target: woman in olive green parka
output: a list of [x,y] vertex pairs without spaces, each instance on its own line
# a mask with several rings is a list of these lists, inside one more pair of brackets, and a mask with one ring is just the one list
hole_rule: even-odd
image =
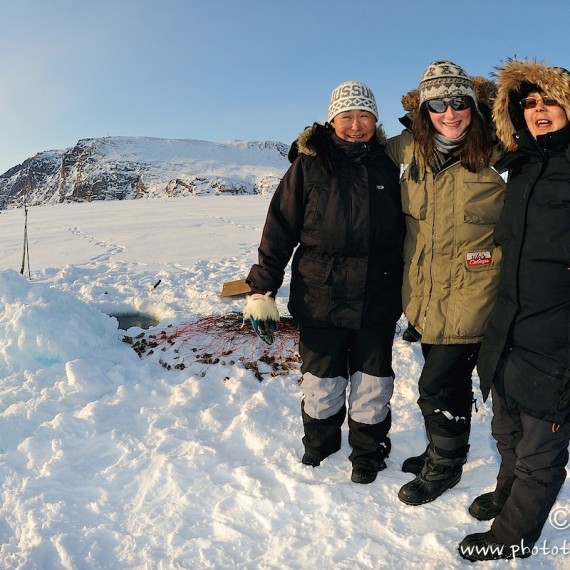
[[402,470],[418,476],[400,490],[399,497],[404,503],[416,505],[432,501],[459,481],[467,457],[473,395],[471,378],[485,327],[491,313],[497,290],[501,251],[493,244],[493,231],[503,206],[505,182],[491,166],[498,157],[490,117],[490,99],[494,92],[494,84],[488,80],[468,76],[462,68],[449,61],[435,61],[426,69],[418,88],[404,96],[402,102],[408,114],[401,120],[406,130],[387,142],[387,153],[399,167],[403,209],[406,225],[404,252],[403,308],[408,321],[420,334],[425,362],[419,381],[419,405],[424,417],[429,444],[425,452],[404,462]]

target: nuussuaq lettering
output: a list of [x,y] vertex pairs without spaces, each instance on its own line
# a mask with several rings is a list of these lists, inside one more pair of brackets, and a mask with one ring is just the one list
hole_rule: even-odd
[[332,93],[331,102],[337,101],[338,99],[353,96],[363,96],[369,98],[374,98],[371,90],[365,86],[361,84],[350,84],[341,86]]

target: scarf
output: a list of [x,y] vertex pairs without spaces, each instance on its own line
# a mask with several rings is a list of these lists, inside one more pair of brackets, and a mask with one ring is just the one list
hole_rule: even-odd
[[434,172],[438,172],[453,153],[462,143],[468,131],[465,131],[458,139],[450,139],[439,133],[435,134],[434,139],[435,155],[432,162],[431,167]]

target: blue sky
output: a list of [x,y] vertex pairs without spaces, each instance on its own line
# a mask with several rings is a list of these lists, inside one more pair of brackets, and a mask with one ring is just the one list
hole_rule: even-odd
[[0,65],[0,173],[40,151],[72,147],[79,139],[106,136],[143,136],[198,139],[216,141],[234,139],[292,141],[305,125],[325,119],[331,89],[350,78],[366,83],[375,92],[381,120],[389,136],[398,133],[402,94],[416,86],[423,71],[434,59],[452,59],[472,75],[488,76],[495,66],[508,57],[535,57],[553,65],[570,66],[567,43],[570,6],[567,0],[551,0],[543,6],[538,0],[486,0],[459,2],[407,0],[95,0],[1,0]]

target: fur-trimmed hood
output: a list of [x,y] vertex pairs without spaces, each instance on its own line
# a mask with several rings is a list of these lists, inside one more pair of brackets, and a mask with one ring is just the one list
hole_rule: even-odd
[[525,127],[523,111],[519,104],[520,100],[525,97],[532,91],[531,87],[536,86],[542,92],[558,101],[564,109],[570,121],[570,71],[560,67],[548,67],[543,63],[536,60],[522,60],[510,59],[493,74],[497,80],[497,94],[493,106],[493,116],[498,137],[507,151],[516,150],[517,144],[513,136],[515,132]]

